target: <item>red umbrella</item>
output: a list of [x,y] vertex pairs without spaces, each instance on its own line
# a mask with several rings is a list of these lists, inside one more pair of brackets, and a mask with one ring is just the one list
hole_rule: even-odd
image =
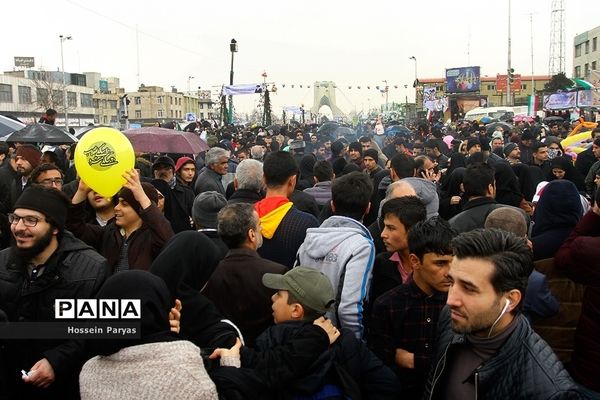
[[195,133],[178,131],[153,126],[136,129],[130,129],[124,132],[125,136],[129,138],[135,151],[146,152],[168,153],[191,154],[196,154],[208,150],[209,146]]

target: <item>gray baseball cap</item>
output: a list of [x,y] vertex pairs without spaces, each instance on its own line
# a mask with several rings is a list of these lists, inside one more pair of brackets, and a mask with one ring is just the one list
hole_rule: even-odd
[[319,312],[325,312],[333,310],[335,299],[333,288],[328,278],[321,272],[313,268],[299,266],[292,269],[283,275],[279,274],[268,273],[264,274],[262,279],[263,285],[269,288],[279,290],[286,290],[292,294],[298,301],[301,304]]

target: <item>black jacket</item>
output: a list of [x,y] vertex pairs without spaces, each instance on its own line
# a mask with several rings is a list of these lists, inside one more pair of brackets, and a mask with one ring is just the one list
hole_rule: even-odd
[[498,203],[492,198],[486,197],[479,197],[469,200],[465,205],[463,211],[449,220],[450,225],[459,233],[467,232],[474,229],[483,228],[486,219],[490,212],[498,208],[505,207],[510,207],[519,210],[525,218],[528,226],[529,225],[530,219],[521,209]]
[[263,199],[265,197],[260,193],[254,191],[246,189],[236,189],[231,195],[228,200],[228,204],[242,203],[246,203],[253,204]]
[[[47,262],[45,270],[35,281],[31,282],[24,266],[18,257],[14,255],[12,248],[5,249],[0,254],[0,309],[6,312],[9,321],[18,322],[47,322],[54,321],[54,299],[93,298],[107,276],[109,269],[105,259],[87,245],[74,237],[69,231],[65,231],[57,249]],[[78,392],[78,377],[79,371],[84,362],[79,342],[64,340],[49,340],[11,340],[3,343],[5,359],[1,361],[7,373],[6,380],[10,391],[18,393],[20,398],[37,395],[46,398],[69,398],[70,394]],[[46,358],[52,366],[56,375],[56,381],[47,389],[40,390],[23,383],[19,373],[22,369],[27,371],[41,358]]]
[[[253,393],[252,398],[271,399],[288,399],[313,395],[319,392],[325,384],[335,385],[344,392],[344,397],[328,397],[328,399],[350,398],[354,400],[367,399],[397,399],[400,392],[400,385],[394,373],[379,360],[363,343],[356,339],[351,331],[342,329],[340,337],[327,349],[328,341],[322,330],[311,323],[299,321],[289,321],[272,327],[261,334],[257,341],[256,351],[248,348],[241,348],[242,368],[233,373],[244,377],[243,382],[263,393]],[[244,389],[246,396],[251,393]],[[220,393],[221,388],[216,379]]]
[[[500,349],[496,355],[473,371],[473,377],[477,391],[476,398],[490,400],[499,399],[509,399],[513,400],[522,399],[578,399],[582,398],[570,376],[547,343],[542,340],[532,329],[523,315],[518,315],[517,326]],[[453,332],[450,325],[450,317],[449,308],[445,307],[442,311],[438,327],[438,337],[436,351],[423,399],[435,399],[444,397],[443,381],[448,354],[452,353],[454,346],[460,345],[465,342],[465,336]]]

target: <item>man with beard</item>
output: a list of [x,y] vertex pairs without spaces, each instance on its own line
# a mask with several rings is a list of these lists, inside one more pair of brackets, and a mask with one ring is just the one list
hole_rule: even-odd
[[17,178],[12,193],[13,203],[20,196],[28,182],[28,180],[32,172],[41,162],[42,153],[34,146],[30,144],[23,144],[17,148],[15,161],[16,165],[16,172],[20,175],[20,179]]
[[529,275],[533,269],[533,256],[525,239],[508,232],[495,229],[479,229],[458,235],[451,243],[454,255],[448,274],[450,285],[446,307],[442,310],[438,327],[437,348],[423,398],[434,399],[462,399],[483,398],[488,400],[517,398],[530,399],[577,399],[581,397],[573,381],[549,346],[534,332],[521,312],[522,305]]
[[157,158],[152,167],[154,178],[166,182],[168,186],[168,190],[163,183],[161,187],[161,193],[165,196],[165,203],[164,212],[165,216],[170,222],[174,232],[176,233],[187,230],[193,230],[193,225],[191,216],[194,199],[194,193],[191,187],[180,182],[176,179],[175,172],[175,164],[171,158],[167,156],[162,156]]
[[[14,241],[11,247],[0,252],[0,307],[6,314],[10,322],[42,322],[54,320],[54,299],[93,298],[105,279],[108,269],[105,259],[84,243],[64,229],[69,201],[59,190],[34,185],[24,191],[15,204],[13,212],[8,216]],[[78,374],[83,362],[78,343],[65,340],[47,340],[41,339],[5,342],[4,358],[1,362],[9,398],[76,398],[78,394]],[[20,370],[27,372],[26,376],[21,377]]]

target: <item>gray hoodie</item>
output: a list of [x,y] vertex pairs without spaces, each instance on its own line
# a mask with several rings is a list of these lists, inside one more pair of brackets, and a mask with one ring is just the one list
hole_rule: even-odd
[[308,228],[304,242],[299,249],[295,266],[301,266],[314,268],[325,274],[330,280],[336,294],[336,313],[329,316],[338,327],[351,329],[360,340],[363,336],[363,319],[364,305],[370,288],[375,251],[373,240],[367,228],[357,221],[348,217],[332,216],[323,222],[319,228]]
[[414,189],[418,198],[425,204],[427,213],[427,219],[431,218],[438,215],[439,205],[439,196],[438,196],[436,184],[426,179],[415,177],[409,177],[407,178],[403,178],[402,181],[408,182]]

